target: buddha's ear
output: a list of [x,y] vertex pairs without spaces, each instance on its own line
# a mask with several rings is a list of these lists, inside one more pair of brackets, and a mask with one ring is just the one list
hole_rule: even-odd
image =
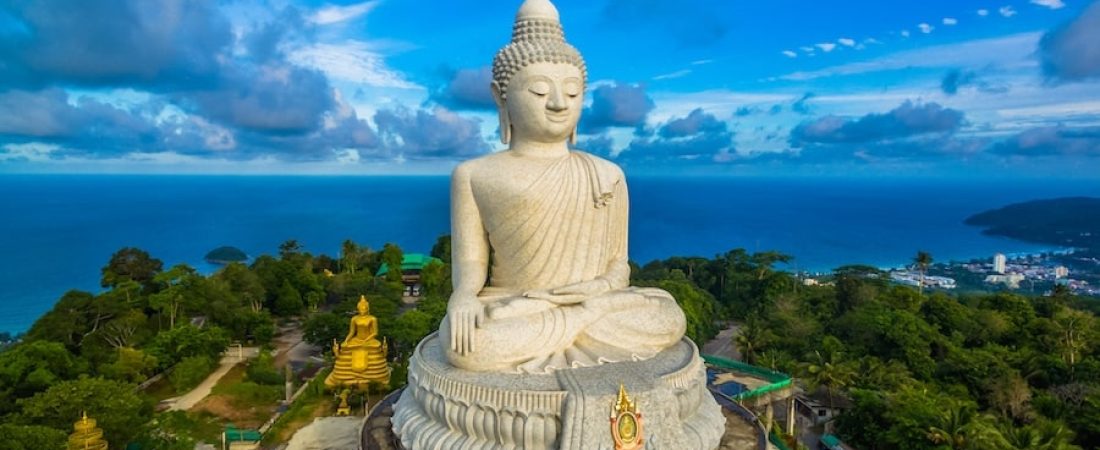
[[510,144],[511,134],[511,126],[506,103],[500,84],[495,80],[491,82],[491,91],[498,110],[501,142],[506,145]]

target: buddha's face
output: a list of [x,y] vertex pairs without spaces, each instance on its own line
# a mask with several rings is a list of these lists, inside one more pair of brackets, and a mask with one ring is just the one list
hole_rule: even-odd
[[369,312],[369,307],[366,303],[361,303],[357,305],[357,309],[360,315],[367,315]]
[[553,143],[566,141],[578,123],[583,104],[583,79],[580,70],[571,64],[541,62],[528,65],[514,75],[509,82],[505,104],[512,127],[512,139],[522,142],[524,140],[545,143]]

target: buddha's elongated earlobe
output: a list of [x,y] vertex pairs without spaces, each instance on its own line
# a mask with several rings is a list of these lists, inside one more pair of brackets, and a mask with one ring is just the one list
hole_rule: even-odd
[[570,144],[575,147],[577,143],[577,137],[578,131],[576,125],[571,132],[570,134],[569,141]]
[[501,142],[506,145],[510,143],[512,131],[510,120],[504,95],[498,82],[494,80],[491,84],[491,90],[493,97],[498,109],[500,133]]

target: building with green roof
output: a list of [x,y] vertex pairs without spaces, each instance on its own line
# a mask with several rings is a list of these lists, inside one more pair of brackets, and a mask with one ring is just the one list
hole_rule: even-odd
[[[401,267],[402,281],[405,286],[404,297],[409,298],[420,297],[422,290],[422,286],[420,282],[420,274],[424,267],[433,262],[443,264],[442,260],[428,255],[416,253],[403,254]],[[379,276],[383,276],[387,274],[390,269],[387,263],[383,263],[375,275]]]

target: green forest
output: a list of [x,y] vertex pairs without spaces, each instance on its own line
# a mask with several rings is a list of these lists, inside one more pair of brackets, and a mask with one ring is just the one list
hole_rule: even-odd
[[[738,249],[710,258],[672,258],[633,267],[633,284],[664,288],[678,300],[688,319],[688,337],[702,344],[731,322],[742,326],[734,342],[748,363],[792,374],[807,391],[820,391],[849,408],[836,419],[837,435],[858,449],[1087,449],[1100,447],[1100,327],[1095,300],[1078,299],[1059,289],[1050,296],[1029,297],[1006,293],[953,295],[895,285],[879,270],[861,265],[840,267],[816,286],[806,286],[796,275],[777,269],[792,257],[776,252],[751,253]],[[208,277],[185,265],[169,267],[139,248],[118,250],[102,269],[102,293],[69,291],[18,340],[0,352],[0,449],[60,449],[82,410],[98,420],[113,448],[192,448],[193,442],[175,416],[153,412],[158,398],[189,390],[211,372],[229,344],[269,345],[281,327],[300,326],[306,341],[324,348],[344,336],[358,296],[366,294],[395,360],[391,389],[404,385],[404,361],[423,337],[439,327],[450,291],[450,239],[444,235],[430,252],[444,263],[430,262],[421,273],[423,295],[415,307],[403,305],[400,270],[376,276],[379,266],[401,267],[402,249],[389,243],[376,250],[346,240],[337,257],[311,254],[293,239],[281,245],[278,255],[263,255],[248,263],[230,263]],[[283,379],[262,358],[249,365],[247,379],[261,395]],[[166,395],[139,390],[137,384],[167,371]]]

